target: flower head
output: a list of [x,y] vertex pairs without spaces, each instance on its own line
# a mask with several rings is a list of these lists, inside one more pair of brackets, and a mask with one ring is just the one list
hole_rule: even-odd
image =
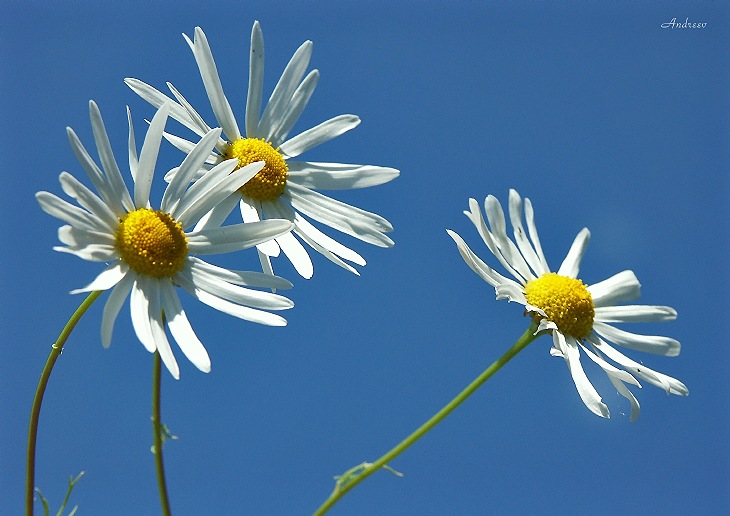
[[[319,70],[312,70],[305,76],[312,50],[312,41],[304,42],[291,58],[261,115],[264,55],[263,35],[259,23],[254,22],[251,38],[249,84],[245,115],[245,126],[242,131],[224,93],[208,41],[202,29],[196,26],[193,40],[184,36],[192,50],[216,119],[224,134],[208,157],[202,172],[226,159],[237,158],[241,167],[260,160],[265,162],[264,168],[241,188],[222,201],[204,221],[205,228],[221,223],[239,205],[244,222],[283,217],[293,223],[293,233],[300,239],[338,265],[357,274],[357,270],[348,262],[364,266],[366,261],[356,252],[323,233],[308,221],[306,217],[376,246],[389,247],[394,243],[385,233],[392,230],[391,224],[384,218],[333,199],[316,191],[362,188],[386,183],[399,175],[399,170],[377,166],[295,161],[299,155],[356,127],[361,121],[356,115],[339,115],[290,138],[289,133],[305,108],[318,82]],[[126,82],[132,90],[156,107],[171,102],[171,116],[201,137],[211,129],[199,114],[171,84],[167,84],[175,100],[143,82],[129,77]],[[309,278],[313,273],[313,266],[308,253],[298,239],[289,233],[257,246],[264,271],[272,273],[271,258],[283,252],[302,277]],[[165,134],[169,141],[184,152],[190,152],[195,144],[177,136]]]
[[286,309],[294,306],[289,299],[267,292],[252,290],[244,287],[289,288],[292,284],[280,277],[259,273],[227,270],[213,265],[195,256],[222,253],[248,248],[290,231],[291,222],[280,220],[228,226],[186,232],[187,228],[197,223],[210,209],[239,188],[262,168],[263,163],[257,162],[238,169],[235,160],[222,161],[191,187],[190,182],[219,138],[220,129],[209,130],[190,152],[165,190],[159,211],[150,207],[149,196],[160,144],[169,109],[167,105],[160,108],[152,119],[139,157],[135,146],[133,128],[129,114],[129,162],[134,185],[133,195],[126,187],[113,153],[98,107],[90,102],[91,123],[102,167],[96,164],[71,128],[66,129],[72,148],[97,191],[98,195],[65,171],[59,175],[63,191],[79,204],[74,205],[48,192],[37,192],[36,197],[43,210],[68,224],[59,228],[59,239],[64,245],[53,248],[58,251],[70,253],[90,261],[110,263],[89,285],[71,293],[112,289],[103,311],[100,337],[105,348],[110,345],[114,322],[126,298],[130,296],[131,319],[137,336],[148,351],[158,351],[167,368],[175,378],[179,378],[179,369],[165,332],[165,324],[187,358],[202,371],[210,372],[211,364],[207,351],[194,332],[182,307],[175,287],[180,286],[198,300],[222,312],[247,320],[269,325],[285,325],[285,319],[265,311]]
[[640,285],[633,271],[624,271],[594,285],[587,285],[577,278],[582,257],[591,234],[586,227],[578,233],[565,259],[556,272],[551,271],[544,256],[534,221],[533,208],[528,198],[524,199],[524,213],[527,224],[526,232],[522,220],[523,202],[516,190],[510,190],[509,215],[515,240],[508,238],[504,212],[498,200],[490,195],[485,199],[486,224],[476,199],[469,199],[470,210],[464,212],[476,227],[486,246],[515,280],[499,274],[477,256],[457,233],[447,230],[468,266],[495,289],[497,298],[521,303],[538,324],[537,331],[552,334],[553,346],[550,353],[565,359],[581,399],[592,412],[603,417],[609,417],[609,410],[587,377],[580,362],[581,350],[604,371],[619,393],[630,401],[632,409],[630,418],[633,422],[639,415],[639,403],[625,384],[641,387],[636,376],[661,388],[669,394],[688,395],[688,390],[682,382],[637,363],[615,349],[609,342],[631,349],[674,357],[680,352],[680,342],[667,337],[638,335],[616,328],[609,323],[651,322],[668,321],[676,318],[675,310],[667,306],[618,305],[639,297]]

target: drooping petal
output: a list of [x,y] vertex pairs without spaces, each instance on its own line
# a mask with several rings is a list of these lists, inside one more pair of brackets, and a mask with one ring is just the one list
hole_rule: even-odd
[[[313,274],[313,265],[310,257],[306,250],[298,240],[290,232],[282,235],[276,238],[276,242],[300,275],[306,279],[310,279]],[[262,207],[264,211],[264,216],[268,219],[283,219],[287,218],[277,210],[277,204],[272,202],[263,202]]]
[[606,418],[610,418],[610,413],[608,408],[602,401],[600,396],[587,377],[580,362],[580,353],[577,342],[571,337],[567,337],[558,331],[553,331],[553,341],[556,348],[560,350],[566,362],[580,397],[588,409],[597,415]]
[[[241,197],[240,203],[240,210],[242,218],[245,223],[257,222],[262,220],[260,202],[254,200],[247,197]],[[270,257],[278,257],[280,253],[280,248],[274,239],[257,245],[258,251]]]
[[211,371],[211,362],[208,354],[204,346],[199,340],[190,323],[171,282],[161,282],[160,286],[161,302],[168,326],[172,335],[180,348],[188,359],[200,370],[207,373]]
[[151,280],[143,275],[137,275],[131,289],[130,304],[130,310],[133,327],[139,340],[150,353],[155,353],[156,346],[149,315],[149,310],[150,304],[148,283],[156,280]]
[[626,270],[598,283],[586,287],[591,294],[595,308],[611,306],[640,297],[640,284],[633,271]]
[[129,295],[135,280],[136,273],[129,271],[116,285],[112,290],[104,306],[101,327],[101,335],[102,347],[107,348],[110,346],[113,330],[114,323],[120,310],[126,299]]
[[145,287],[149,300],[149,315],[150,325],[156,349],[163,363],[174,378],[179,380],[179,367],[173,353],[166,334],[161,301],[160,296],[160,288],[163,281],[169,282],[169,279],[150,279],[146,283]]
[[287,180],[304,187],[319,190],[339,190],[363,188],[384,184],[398,177],[400,173],[397,169],[376,166],[333,163],[301,162],[287,161],[289,176]]
[[601,335],[610,341],[627,348],[639,351],[668,356],[677,356],[680,352],[681,344],[676,340],[668,337],[660,336],[651,336],[635,334],[622,330],[601,322],[596,321],[593,328],[595,332]]

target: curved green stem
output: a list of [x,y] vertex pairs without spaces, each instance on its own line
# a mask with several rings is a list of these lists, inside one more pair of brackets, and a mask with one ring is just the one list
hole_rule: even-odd
[[152,411],[153,433],[153,452],[155,456],[155,460],[162,512],[164,516],[170,516],[171,512],[167,490],[162,449],[163,447],[163,430],[161,420],[161,358],[159,352],[155,352],[154,358],[153,375],[153,388]]
[[89,294],[76,310],[66,324],[52,348],[41,375],[36,391],[33,402],[29,427],[26,470],[26,516],[32,516],[33,512],[35,473],[36,444],[39,418],[44,394],[53,368],[58,357],[61,353],[65,343],[75,326],[91,305],[100,295],[103,291],[94,291]]
[[337,480],[334,490],[326,501],[314,512],[315,516],[321,516],[326,512],[343,496],[358,484],[373,473],[383,467],[387,468],[387,463],[394,459],[446,417],[518,353],[539,336],[535,334],[538,325],[533,323],[530,327],[517,341],[511,348],[492,364],[451,401],[414,432],[392,449],[373,463],[364,463],[349,470]]

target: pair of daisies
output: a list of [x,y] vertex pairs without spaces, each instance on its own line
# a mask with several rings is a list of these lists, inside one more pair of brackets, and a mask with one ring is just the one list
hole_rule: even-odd
[[[59,229],[59,239],[64,245],[54,249],[110,265],[87,286],[72,292],[112,290],[104,307],[101,328],[102,345],[110,346],[114,322],[125,300],[130,297],[131,318],[136,335],[149,352],[158,352],[172,376],[179,379],[179,369],[166,334],[166,325],[185,356],[200,370],[210,372],[211,362],[205,348],[195,334],[177,295],[177,285],[204,304],[239,318],[267,325],[285,325],[287,320],[268,311],[291,308],[294,303],[281,295],[249,288],[286,289],[293,284],[273,274],[271,259],[283,252],[303,278],[312,277],[314,267],[302,241],[337,264],[357,274],[352,264],[365,266],[362,256],[317,229],[308,218],[374,245],[390,248],[394,242],[385,234],[393,229],[385,218],[327,197],[315,190],[363,188],[385,183],[397,177],[400,171],[391,168],[333,163],[300,162],[292,158],[359,125],[359,117],[352,115],[337,116],[294,137],[286,139],[314,91],[319,74],[316,69],[304,77],[311,56],[312,42],[305,42],[291,58],[261,115],[263,79],[263,36],[257,21],[252,30],[250,74],[244,137],[223,91],[205,34],[197,27],[192,42],[187,36],[217,120],[212,129],[171,84],[174,100],[136,79],[126,79],[130,87],[157,108],[138,156],[129,112],[129,166],[134,185],[132,194],[126,187],[96,103],[90,102],[91,124],[101,164],[100,168],[71,129],[67,129],[71,146],[98,194],[64,171],[59,177],[63,191],[77,202],[77,206],[45,191],[36,195],[42,209],[67,224]],[[167,185],[158,210],[151,206],[149,196],[160,146],[163,136],[188,156],[166,175]],[[231,252],[257,246],[264,273],[227,270],[204,261],[200,256]],[[201,137],[195,143],[165,132],[168,116],[177,120]],[[222,225],[238,205],[243,224]]]
[[[271,259],[283,252],[301,276],[311,278],[314,268],[302,241],[343,268],[358,274],[351,264],[366,265],[362,256],[318,230],[305,216],[358,239],[385,248],[394,244],[386,234],[393,228],[384,218],[327,197],[316,190],[355,189],[383,184],[398,176],[398,170],[384,167],[297,161],[292,158],[359,125],[358,116],[340,115],[288,139],[288,135],[314,92],[319,76],[317,69],[306,74],[313,46],[309,40],[300,46],[289,62],[261,114],[264,51],[262,31],[256,21],[251,34],[249,85],[243,132],[224,93],[205,33],[196,27],[193,39],[184,36],[195,58],[219,128],[211,128],[172,83],[167,85],[174,99],[138,79],[125,79],[129,87],[158,110],[150,125],[139,157],[129,116],[129,165],[134,184],[133,196],[127,190],[112,151],[98,108],[91,102],[91,122],[102,168],[98,167],[72,130],[68,130],[72,148],[99,194],[98,196],[65,171],[60,177],[63,191],[78,202],[78,207],[44,191],[36,194],[43,210],[69,224],[59,229],[59,238],[65,246],[56,248],[87,260],[111,263],[91,284],[74,292],[112,289],[103,311],[101,334],[104,347],[110,344],[113,324],[126,298],[130,296],[131,318],[137,337],[150,352],[158,351],[175,379],[180,372],[166,335],[165,324],[187,358],[202,371],[210,371],[210,358],[190,325],[175,290],[177,285],[208,306],[237,317],[268,325],[286,325],[284,318],[268,312],[294,306],[285,296],[246,288],[286,289],[292,284],[274,275]],[[467,213],[487,246],[516,281],[497,273],[483,262],[454,231],[449,231],[466,263],[496,290],[497,298],[521,302],[538,323],[537,331],[552,334],[552,354],[565,359],[582,401],[598,416],[609,417],[609,411],[584,372],[580,360],[581,350],[604,371],[619,393],[631,401],[631,421],[639,416],[639,403],[625,384],[640,386],[636,376],[673,394],[687,395],[687,388],[679,381],[638,364],[609,345],[607,340],[631,349],[673,356],[679,354],[679,342],[665,337],[636,335],[613,327],[609,323],[667,321],[677,317],[673,308],[658,306],[616,305],[639,297],[639,282],[630,270],[588,287],[575,277],[590,234],[586,228],[580,232],[558,272],[551,272],[541,249],[529,200],[524,201],[527,235],[522,223],[522,198],[510,190],[509,215],[514,232],[514,242],[507,236],[504,212],[497,199],[489,195],[485,202],[488,227],[474,198]],[[160,143],[163,137],[188,156],[165,176],[169,182],[158,211],[150,207],[149,194]],[[256,246],[264,273],[234,271],[217,267],[195,256],[238,251]],[[168,115],[201,137],[197,143],[164,131]],[[238,206],[244,223],[221,226]]]

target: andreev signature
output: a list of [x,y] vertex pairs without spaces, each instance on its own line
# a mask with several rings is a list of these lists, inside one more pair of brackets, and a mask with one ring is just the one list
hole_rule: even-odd
[[674,29],[703,29],[707,26],[707,22],[690,22],[688,17],[684,22],[677,22],[677,18],[673,18],[668,22],[661,24],[661,28],[665,29],[669,28]]

